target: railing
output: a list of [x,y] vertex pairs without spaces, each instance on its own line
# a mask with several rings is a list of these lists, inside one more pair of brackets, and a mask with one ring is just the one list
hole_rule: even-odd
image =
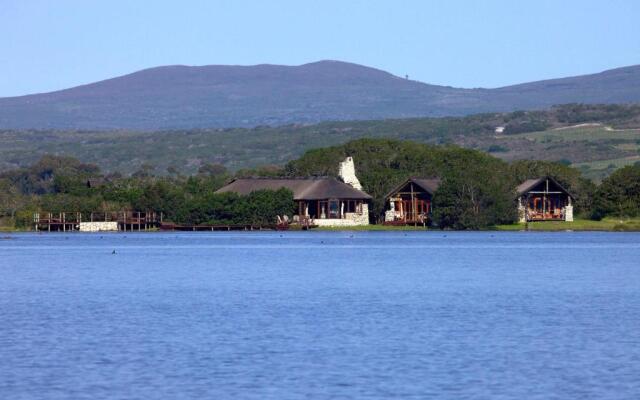
[[121,230],[131,230],[135,229],[140,230],[156,226],[162,222],[162,215],[152,211],[141,212],[137,211],[122,211],[118,212],[92,212],[88,213],[76,212],[61,212],[57,213],[45,212],[33,213],[33,223],[36,230],[45,230],[49,231],[54,230],[69,231],[78,230],[81,223],[100,222],[116,222]]
[[527,221],[551,221],[555,220],[557,221],[561,221],[565,220],[565,214],[564,210],[557,209],[552,212],[544,212],[532,210],[527,210],[526,215]]
[[393,221],[386,221],[383,223],[390,225],[417,224],[424,224],[428,222],[429,216],[428,214],[422,213],[409,212],[401,215],[396,213]]

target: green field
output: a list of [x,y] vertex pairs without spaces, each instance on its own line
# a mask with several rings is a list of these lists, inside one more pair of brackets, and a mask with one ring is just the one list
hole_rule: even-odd
[[561,159],[571,163],[573,167],[580,169],[584,176],[596,181],[600,181],[617,169],[640,161],[640,129],[615,130],[605,126],[583,126],[519,134],[506,138],[507,144],[519,140],[528,142],[532,148],[538,148],[541,154],[554,154]]
[[632,142],[637,144],[637,141],[640,141],[640,129],[616,130],[603,126],[585,126],[583,127],[575,127],[558,129],[514,135],[511,137],[521,137],[538,142],[546,143],[547,142],[569,142],[582,141],[619,140]]
[[640,162],[640,155],[632,156],[620,158],[604,160],[600,160],[582,163],[572,164],[573,167],[580,169],[585,176],[596,181],[600,181],[617,169]]

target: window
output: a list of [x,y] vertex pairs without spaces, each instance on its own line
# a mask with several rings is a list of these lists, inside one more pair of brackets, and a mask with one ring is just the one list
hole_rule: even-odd
[[329,218],[340,218],[340,202],[337,200],[330,200],[329,203]]
[[345,210],[344,208],[345,213],[353,213],[357,212],[356,209],[356,201],[354,200],[347,200],[344,202],[345,206]]

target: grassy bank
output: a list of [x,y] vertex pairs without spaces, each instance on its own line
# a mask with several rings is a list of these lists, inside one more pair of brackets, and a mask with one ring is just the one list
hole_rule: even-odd
[[[577,219],[572,222],[557,222],[553,221],[539,222],[534,222],[526,224],[520,224],[500,225],[496,226],[491,230],[502,231],[598,231],[623,232],[640,232],[640,219],[623,219],[607,218],[600,221],[596,221],[585,219]],[[367,226],[341,227],[320,227],[312,229],[315,231],[418,231],[433,230],[438,231],[438,228],[427,228],[420,226],[401,226],[379,225],[369,225]],[[29,229],[18,229],[12,226],[0,225],[0,232],[29,232]],[[146,232],[158,231],[157,229]]]
[[15,227],[15,219],[10,217],[0,217],[0,232],[14,232],[21,231]]
[[524,224],[500,225],[494,228],[499,231],[519,231],[523,230],[534,231],[640,231],[640,219],[628,219],[606,218],[600,221],[596,221],[585,219],[577,219],[572,222],[557,222],[553,221],[535,222]]
[[[631,232],[640,231],[640,219],[630,219],[606,218],[600,221],[596,221],[587,219],[577,219],[572,222],[558,222],[552,221],[536,222],[525,224],[513,224],[496,226],[490,230],[505,231],[601,231],[622,232],[627,231]],[[369,226],[343,227],[324,227],[314,228],[314,230],[323,231],[410,231],[439,230],[436,228],[425,228],[421,226],[400,226],[378,225],[367,225]]]
[[323,227],[313,228],[313,230],[322,231],[424,231],[429,229],[422,226],[402,226],[384,225],[381,224],[377,225],[358,226],[350,227]]

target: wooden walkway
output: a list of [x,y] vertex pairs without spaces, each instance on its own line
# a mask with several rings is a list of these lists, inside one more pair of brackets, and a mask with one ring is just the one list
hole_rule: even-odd
[[274,230],[279,229],[275,224],[266,226],[258,225],[245,225],[241,224],[223,225],[184,225],[169,223],[162,223],[159,228],[164,231],[239,231]]
[[79,231],[81,223],[96,222],[116,222],[119,231],[142,231],[152,229],[158,227],[162,222],[162,215],[155,212],[122,211],[120,212],[93,212],[89,213],[73,212],[64,212],[54,213],[48,212],[34,213],[33,218],[33,224],[36,231],[45,231],[49,232],[54,231]]

